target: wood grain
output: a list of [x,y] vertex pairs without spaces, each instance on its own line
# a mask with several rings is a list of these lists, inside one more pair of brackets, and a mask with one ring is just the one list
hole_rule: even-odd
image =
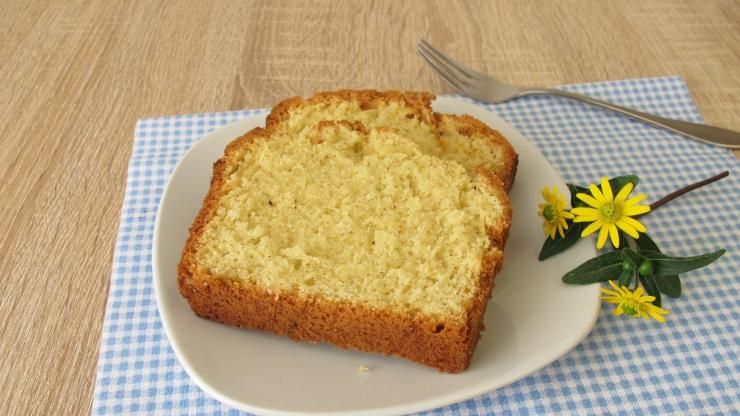
[[685,78],[699,107],[709,123],[740,131],[740,4],[730,0],[625,1],[615,2],[567,1],[427,1],[256,1],[252,2],[132,1],[45,2],[35,1],[3,1],[0,16],[0,196],[0,277],[3,290],[0,299],[0,414],[77,414],[90,412],[97,354],[134,124],[139,117],[269,106],[284,97],[340,88],[425,89],[440,93],[450,91],[415,57],[414,44],[423,37],[472,66],[522,85],[548,85],[676,74]]

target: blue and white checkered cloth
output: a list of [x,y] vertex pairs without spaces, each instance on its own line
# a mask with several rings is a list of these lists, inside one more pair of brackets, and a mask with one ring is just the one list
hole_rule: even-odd
[[[677,199],[644,219],[662,250],[675,255],[692,255],[724,247],[728,253],[712,266],[683,275],[684,295],[679,299],[666,299],[664,306],[672,312],[665,324],[612,317],[612,305],[604,305],[595,329],[579,346],[554,363],[520,381],[476,398],[428,412],[441,415],[612,414],[740,414],[740,164],[729,151],[695,142],[589,106],[557,98],[533,97],[488,107],[501,115],[537,146],[570,183],[587,184],[606,176],[634,173],[642,178],[639,189],[655,198],[690,183],[729,169],[730,177]],[[153,225],[163,188],[177,161],[197,139],[215,129],[262,110],[229,112],[143,119],[137,123],[114,260],[95,386],[93,414],[240,414],[235,410],[212,399],[197,387],[177,361],[161,324],[153,291],[151,258]],[[681,77],[667,77],[567,86],[567,90],[575,91],[662,116],[698,122],[702,120]]]

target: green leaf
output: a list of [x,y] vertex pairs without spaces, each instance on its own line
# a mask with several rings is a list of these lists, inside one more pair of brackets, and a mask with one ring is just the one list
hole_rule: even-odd
[[677,298],[681,296],[681,282],[678,275],[668,275],[664,276],[653,276],[654,280],[657,285],[659,290],[664,294],[668,296],[673,298]]
[[638,276],[638,277],[646,291],[648,295],[655,297],[653,304],[659,307],[662,305],[660,292],[656,283],[652,275],[647,276]]
[[628,183],[632,183],[636,187],[639,181],[638,176],[634,175],[626,175],[622,176],[614,177],[608,181],[612,189],[613,194],[616,195],[619,191],[622,188]]
[[582,223],[571,223],[563,238],[555,238],[557,239],[546,238],[538,258],[541,261],[564,251],[572,246],[580,240],[580,236],[586,225]]
[[[660,292],[672,298],[678,298],[681,294],[681,282],[678,274],[673,275],[657,276],[654,275],[654,280]],[[654,240],[646,234],[642,234],[639,239],[635,240],[639,250],[661,252]]]
[[632,249],[628,247],[625,247],[620,251],[622,260],[630,262],[632,265],[634,270],[638,269],[645,258],[637,252]]
[[675,275],[704,267],[710,264],[719,258],[725,253],[724,248],[716,251],[696,256],[686,257],[676,257],[668,256],[656,251],[641,251],[641,255],[653,262],[654,272],[654,276],[666,276]]
[[638,239],[634,239],[639,249],[642,250],[661,252],[656,243],[646,234],[641,234]]
[[635,273],[634,270],[622,270],[622,274],[619,277],[618,282],[618,286],[623,287],[621,286],[629,287],[631,284]]
[[576,197],[576,194],[581,193],[585,193],[590,194],[589,189],[573,184],[567,184],[569,191],[571,195],[571,208],[580,207],[584,207],[588,205]]
[[591,259],[582,264],[564,275],[562,281],[569,284],[587,284],[617,279],[622,270],[622,262],[621,253],[617,251],[612,251]]

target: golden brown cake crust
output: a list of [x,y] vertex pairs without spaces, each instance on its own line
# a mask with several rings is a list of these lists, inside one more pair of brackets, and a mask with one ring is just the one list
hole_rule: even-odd
[[435,113],[438,121],[443,117],[456,122],[458,132],[462,135],[469,137],[475,135],[479,135],[484,137],[503,154],[502,158],[504,162],[502,167],[498,172],[493,172],[501,181],[507,192],[512,188],[518,163],[518,156],[511,144],[505,139],[501,133],[491,128],[486,124],[471,116],[465,115],[441,114]]
[[198,316],[227,324],[274,333],[299,341],[327,342],[339,347],[403,357],[440,370],[454,373],[464,371],[469,365],[483,326],[482,320],[493,283],[493,278],[501,266],[500,258],[487,258],[488,267],[479,277],[479,291],[470,308],[466,325],[451,325],[428,319],[410,317],[391,311],[378,310],[348,303],[305,298],[290,294],[275,295],[257,287],[244,285],[240,282],[225,278],[216,278],[205,272],[192,274],[192,270],[197,270],[197,266],[189,263],[191,256],[183,258],[179,268],[179,286],[181,294],[187,299],[192,309]]
[[425,92],[413,92],[362,90],[341,90],[333,92],[320,92],[310,98],[294,97],[287,99],[277,104],[268,116],[266,124],[268,129],[272,128],[288,117],[290,110],[304,106],[339,101],[357,101],[363,109],[373,108],[378,105],[393,102],[403,102],[409,108],[414,110],[414,114],[421,120],[433,124],[435,120],[431,107],[431,102],[436,98],[433,94]]
[[[278,296],[261,288],[244,284],[237,280],[213,275],[196,261],[198,239],[215,212],[219,199],[225,192],[226,179],[234,169],[234,154],[257,141],[268,139],[271,133],[269,121],[267,129],[256,128],[227,145],[224,156],[215,163],[211,185],[202,207],[192,225],[178,268],[178,288],[197,315],[212,320],[240,327],[256,329],[290,337],[295,340],[327,342],[340,347],[380,353],[406,358],[442,371],[454,373],[464,371],[469,365],[483,326],[483,319],[495,277],[503,263],[502,251],[507,238],[511,219],[511,209],[508,198],[499,178],[487,171],[481,171],[489,180],[492,190],[504,205],[506,214],[500,223],[488,230],[492,248],[483,259],[476,295],[467,307],[466,322],[441,322],[429,317],[408,316],[394,311],[380,310],[361,305],[283,293]],[[414,99],[425,101],[434,98],[429,94],[416,94]],[[350,123],[341,123],[361,131],[362,126]],[[291,104],[285,102],[276,107],[277,112]]]

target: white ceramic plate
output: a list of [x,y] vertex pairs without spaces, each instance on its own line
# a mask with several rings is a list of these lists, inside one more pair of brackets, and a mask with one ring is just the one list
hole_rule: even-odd
[[[467,399],[516,381],[552,362],[577,345],[589,332],[596,321],[600,304],[597,286],[565,286],[560,279],[564,273],[596,254],[592,244],[579,244],[562,254],[540,263],[537,258],[544,236],[537,213],[541,187],[557,185],[563,192],[567,189],[559,174],[532,144],[501,118],[474,104],[448,97],[440,97],[433,103],[436,111],[473,115],[503,133],[519,153],[519,169],[511,194],[514,216],[502,274],[498,276],[485,318],[486,328],[469,369],[460,375],[444,374],[408,361],[374,354],[342,350],[328,345],[298,343],[282,337],[230,327],[196,317],[177,290],[176,267],[190,226],[208,189],[213,164],[221,155],[226,144],[251,128],[264,125],[264,116],[249,117],[213,132],[196,143],[176,167],[163,194],[155,226],[153,250],[153,267],[156,296],[164,327],[180,363],[201,388],[219,400],[236,408],[260,414],[323,414],[382,415],[406,413],[439,407]],[[369,366],[370,372],[358,372],[360,366]]]

